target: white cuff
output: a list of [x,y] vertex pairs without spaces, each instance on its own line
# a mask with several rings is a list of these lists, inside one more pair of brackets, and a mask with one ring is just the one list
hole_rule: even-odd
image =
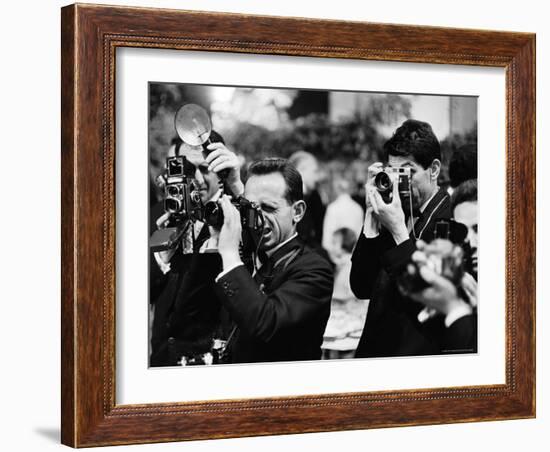
[[234,269],[242,265],[244,265],[241,261],[237,261],[239,262],[236,262],[232,265],[225,269],[221,272],[218,275],[215,279],[215,282],[218,282],[218,280]]
[[218,240],[213,238],[214,237],[211,237],[203,243],[199,251],[199,253],[206,253],[217,252],[218,248]]
[[472,314],[472,308],[468,305],[464,303],[449,312],[445,318],[445,326],[448,328],[456,321],[461,318]]
[[168,273],[171,269],[170,262],[166,263],[161,259],[160,254],[161,253],[155,252],[154,255],[155,260],[157,263],[160,269],[163,273],[164,274]]
[[363,235],[367,238],[374,238],[378,236],[380,228],[379,221],[374,217],[372,208],[367,208],[365,215],[364,223],[363,228]]

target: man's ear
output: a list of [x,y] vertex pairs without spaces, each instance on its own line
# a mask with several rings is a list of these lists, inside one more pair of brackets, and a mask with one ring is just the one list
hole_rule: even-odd
[[439,159],[435,159],[432,161],[431,168],[430,177],[433,181],[437,182],[441,169],[441,162]]
[[305,201],[301,200],[299,200],[294,203],[292,207],[293,209],[293,224],[295,225],[299,223],[303,218],[305,214],[306,210],[306,205]]

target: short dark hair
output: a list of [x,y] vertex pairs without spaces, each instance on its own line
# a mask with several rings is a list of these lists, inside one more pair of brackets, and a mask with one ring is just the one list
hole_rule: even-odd
[[406,157],[411,156],[425,169],[431,165],[434,159],[441,160],[441,153],[440,144],[429,123],[410,119],[404,122],[394,133],[392,137],[384,144],[384,149],[386,160],[391,156],[401,156]]
[[248,177],[264,175],[275,173],[281,174],[286,184],[285,198],[288,202],[290,204],[303,199],[303,188],[302,177],[298,171],[287,159],[277,158],[266,158],[255,162],[248,168]]
[[452,155],[449,166],[449,178],[451,187],[455,188],[463,182],[470,179],[477,179],[478,168],[477,161],[477,144],[466,144],[455,150]]
[[451,197],[451,203],[453,211],[457,205],[466,202],[474,202],[478,200],[478,196],[477,179],[470,179],[462,183],[456,188]]

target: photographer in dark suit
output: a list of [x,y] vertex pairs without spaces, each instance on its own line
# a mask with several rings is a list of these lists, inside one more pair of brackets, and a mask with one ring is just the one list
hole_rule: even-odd
[[414,120],[406,120],[384,146],[388,167],[410,169],[410,201],[402,205],[397,181],[394,181],[391,202],[386,203],[374,184],[375,176],[384,168],[380,162],[370,166],[366,188],[366,211],[364,225],[352,257],[350,280],[351,289],[358,298],[370,299],[366,321],[355,357],[379,357],[436,354],[442,352],[438,336],[442,333],[417,319],[424,306],[401,294],[396,283],[398,277],[416,249],[416,240],[432,241],[436,219],[449,219],[451,215],[449,195],[437,186],[441,165],[440,145],[429,124]]
[[[151,279],[160,273],[164,273],[164,283],[158,295],[151,292],[152,302],[154,309],[151,337],[150,366],[172,366],[183,364],[203,355],[209,359],[213,339],[227,334],[221,306],[213,291],[213,281],[221,269],[221,261],[217,251],[217,233],[203,222],[196,221],[189,228],[189,234],[184,235],[176,247],[166,251],[154,253],[150,273]],[[199,146],[191,146],[179,141],[176,145],[175,154],[185,156],[188,163],[194,166],[195,170],[194,178],[197,182],[202,204],[218,199],[223,183],[229,192],[236,196],[242,195],[244,187],[240,179],[239,164],[237,156],[225,147],[222,137],[212,131],[211,141],[206,150]],[[165,214],[156,220],[157,227],[163,228],[170,218],[170,214]],[[218,175],[220,171],[226,171],[226,176],[223,181]]]
[[252,275],[244,266],[239,255],[239,246],[242,230],[240,215],[227,196],[222,197],[220,202],[224,215],[224,223],[219,235],[218,249],[223,263],[223,270],[217,278],[216,292],[235,323],[235,328],[228,342],[230,361],[234,363],[312,360],[320,359],[323,335],[330,312],[330,304],[333,285],[333,275],[331,267],[324,259],[304,245],[297,237],[296,229],[305,212],[306,207],[303,197],[301,176],[295,168],[284,159],[266,159],[255,163],[249,169],[249,176],[245,186],[244,197],[258,205],[263,213],[265,224],[259,254],[263,256],[263,261]]

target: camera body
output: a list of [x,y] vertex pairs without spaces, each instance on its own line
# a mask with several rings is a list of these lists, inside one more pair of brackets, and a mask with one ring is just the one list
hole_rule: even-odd
[[[253,252],[257,250],[263,234],[264,222],[265,222],[263,214],[259,206],[245,198],[241,196],[232,200],[232,204],[236,207],[240,214],[242,229],[242,243],[241,252],[243,259],[246,259],[245,255],[249,255]],[[204,206],[203,215],[204,221],[209,225],[216,229],[221,229],[224,222],[224,218],[223,211],[217,202],[209,202]]]
[[155,230],[152,235],[149,242],[151,250],[155,252],[165,251],[177,247],[189,224],[197,220],[202,220],[203,210],[198,183],[194,177],[195,173],[195,166],[188,162],[185,156],[176,156],[166,158],[166,172],[157,178],[157,183],[164,191],[164,211],[171,214],[167,227]]
[[391,203],[394,180],[398,185],[399,196],[404,207],[410,202],[411,196],[411,170],[409,167],[399,168],[387,166],[383,168],[383,170],[376,175],[374,181],[375,186],[385,203]]
[[[168,227],[154,231],[150,241],[150,248],[155,252],[168,250],[178,246],[180,240],[189,223],[197,221],[202,221],[218,230],[223,226],[224,219],[223,212],[218,202],[210,201],[205,204],[201,201],[199,185],[195,177],[195,166],[188,161],[184,155],[166,158],[166,173],[158,178],[159,183],[164,186],[164,211],[171,214]],[[243,235],[243,252],[255,251],[263,234],[264,218],[260,208],[242,196],[231,201],[240,213]]]
[[[243,229],[248,228],[261,232],[264,224],[264,219],[260,207],[241,196],[231,201],[232,204],[236,207],[240,214],[241,222]],[[216,229],[220,229],[223,225],[224,219],[223,211],[217,202],[210,201],[204,206],[203,217],[205,222]]]
[[198,182],[194,179],[195,167],[187,161],[186,156],[176,156],[166,158],[166,179],[164,189],[165,194],[164,203],[164,208],[166,212],[171,214],[171,218],[176,223],[189,219],[194,220],[202,220],[202,207]]

